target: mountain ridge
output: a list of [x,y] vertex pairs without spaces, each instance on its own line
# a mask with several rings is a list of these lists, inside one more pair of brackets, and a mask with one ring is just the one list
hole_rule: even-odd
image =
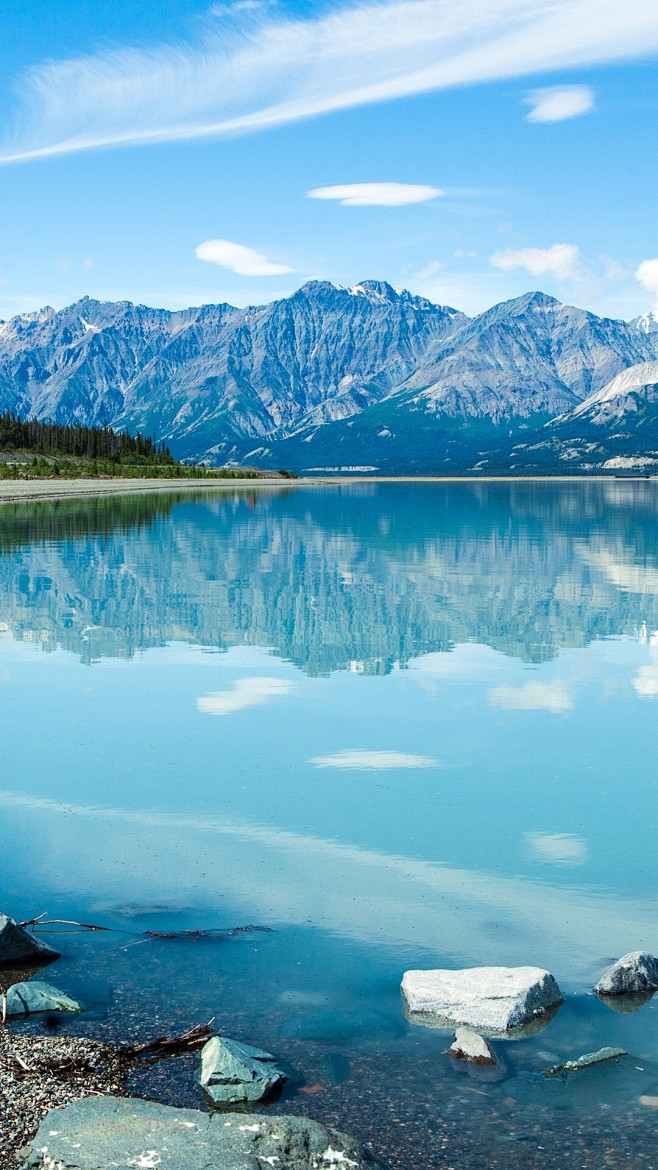
[[[649,332],[644,317],[631,322],[599,317],[536,290],[496,305],[474,318],[378,280],[365,280],[348,288],[314,279],[284,299],[240,309],[225,303],[170,310],[85,297],[59,311],[50,306],[0,322],[0,409],[59,423],[109,424],[117,429],[140,430],[166,442],[177,457],[211,464],[253,462],[302,470],[356,465],[384,471],[478,471],[523,465],[544,467],[563,462],[561,420],[625,370],[658,359],[658,333]],[[647,398],[641,435],[629,435],[627,455],[653,459],[658,443],[658,408]],[[609,443],[600,423],[594,428],[598,445]],[[541,428],[554,423],[549,440]],[[595,470],[590,457],[582,470]]]

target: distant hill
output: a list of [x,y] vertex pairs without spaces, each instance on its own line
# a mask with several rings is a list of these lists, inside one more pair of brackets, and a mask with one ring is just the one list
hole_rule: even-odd
[[497,305],[475,318],[372,279],[348,289],[313,280],[288,298],[247,310],[216,304],[177,312],[85,299],[59,312],[48,308],[0,324],[0,409],[61,424],[99,425],[156,436],[178,459],[290,468],[298,472],[357,469],[395,473],[602,471],[610,459],[625,458],[627,467],[658,467],[658,443],[649,420],[653,409],[645,393],[646,411],[637,412],[637,395],[620,395],[614,413],[570,415],[626,370],[658,360],[658,336],[647,317],[628,322],[598,317],[537,292]]

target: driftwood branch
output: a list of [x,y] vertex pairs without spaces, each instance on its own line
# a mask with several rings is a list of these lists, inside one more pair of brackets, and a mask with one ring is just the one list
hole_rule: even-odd
[[207,1023],[190,1029],[181,1035],[173,1038],[162,1036],[146,1043],[129,1045],[125,1045],[120,1048],[121,1055],[127,1059],[148,1060],[155,1060],[195,1050],[204,1045],[209,1037],[215,1033],[214,1017]]
[[48,930],[43,932],[49,934],[61,934],[81,932],[105,932],[127,934],[148,939],[162,939],[195,941],[203,939],[230,937],[244,933],[257,932],[271,932],[271,928],[251,924],[228,928],[196,929],[190,930],[168,931],[147,930],[138,932],[125,930],[118,928],[61,919],[47,919],[45,912],[34,918],[17,924],[23,928],[31,927],[33,931],[47,927],[62,925],[73,929],[66,931]]
[[112,931],[114,928],[90,924],[80,923],[72,920],[52,919],[47,919],[45,913],[33,919],[18,924],[21,928],[34,927],[42,928],[47,926],[56,925],[70,926],[75,929],[72,931],[48,931],[49,934],[69,933],[73,933],[77,931]]

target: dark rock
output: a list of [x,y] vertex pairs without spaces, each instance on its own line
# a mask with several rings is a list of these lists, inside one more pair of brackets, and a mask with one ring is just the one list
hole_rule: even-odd
[[78,1002],[47,983],[38,981],[16,983],[8,989],[6,997],[6,1008],[8,1016],[19,1016],[43,1012],[66,1012],[75,1013],[85,1010]]
[[658,957],[647,952],[637,951],[626,954],[610,967],[595,986],[596,993],[603,996],[612,995],[625,995],[658,990]]
[[48,963],[60,957],[60,953],[16,923],[12,918],[0,913],[0,966],[16,966]]
[[286,1076],[275,1064],[276,1058],[270,1053],[224,1037],[215,1036],[207,1042],[201,1053],[201,1064],[199,1082],[206,1097],[213,1106],[229,1106],[244,1103],[254,1104],[264,1100],[285,1081]]
[[340,1166],[348,1170],[373,1170],[381,1165],[365,1147],[350,1138],[306,1118],[280,1116],[248,1118],[239,1113],[208,1114],[193,1110],[178,1109],[139,1099],[108,1097],[89,1097],[47,1115],[26,1152],[21,1169],[62,1166],[69,1170],[107,1170],[111,1167],[136,1167],[140,1170],[250,1170],[331,1170]]

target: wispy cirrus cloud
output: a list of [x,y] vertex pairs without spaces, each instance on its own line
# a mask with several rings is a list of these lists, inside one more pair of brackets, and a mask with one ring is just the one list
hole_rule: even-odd
[[442,189],[426,185],[390,182],[366,183],[346,184],[316,188],[307,192],[307,197],[314,199],[339,202],[342,206],[402,206],[430,201],[446,194]]
[[195,250],[195,254],[198,259],[209,262],[232,271],[240,275],[256,277],[289,274],[294,270],[286,265],[269,261],[264,255],[246,246],[223,239],[212,239],[199,244]]
[[506,271],[524,270],[534,276],[550,274],[558,279],[568,280],[577,279],[579,275],[579,249],[577,245],[557,243],[547,248],[531,247],[519,249],[504,249],[493,254],[490,258],[491,265],[499,270]]
[[249,132],[332,111],[457,86],[536,74],[551,70],[632,59],[658,50],[658,6],[635,0],[513,0],[389,0],[353,1],[306,19],[293,19],[268,6],[232,5],[228,12],[217,6],[201,37],[194,42],[113,49],[31,67],[19,82],[19,114],[14,135],[0,150],[0,160],[6,163],[110,145],[169,141]]
[[570,85],[535,89],[526,95],[523,103],[531,107],[526,117],[527,121],[533,123],[555,123],[581,116],[594,110],[595,98],[593,89],[585,85]]

